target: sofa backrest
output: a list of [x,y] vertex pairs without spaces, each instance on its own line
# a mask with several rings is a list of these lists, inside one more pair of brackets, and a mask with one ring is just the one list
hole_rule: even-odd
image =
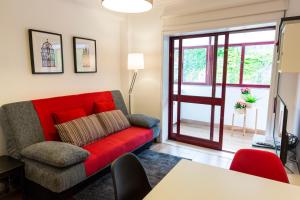
[[6,136],[7,140],[7,149],[10,155],[16,158],[20,158],[20,151],[24,148],[32,144],[39,142],[44,141],[43,131],[37,114],[31,101],[23,101],[25,102],[20,102],[4,105],[3,105],[1,109],[0,120],[3,131]]
[[124,99],[120,91],[118,90],[114,90],[112,91],[111,91],[113,98],[113,99],[115,103],[116,108],[122,111],[126,116],[128,115],[128,111],[126,105],[124,101]]
[[67,110],[80,107],[84,109],[87,114],[92,114],[94,110],[94,102],[102,101],[114,101],[116,108],[122,110],[125,115],[128,115],[128,113],[124,100],[120,91],[116,90],[112,91],[89,93],[57,97],[30,101],[20,102],[3,105],[0,110],[0,122],[7,139],[7,146],[9,154],[16,158],[20,157],[19,153],[24,148],[32,144],[47,140],[48,141],[54,140],[59,141],[60,139],[54,125],[53,113]]

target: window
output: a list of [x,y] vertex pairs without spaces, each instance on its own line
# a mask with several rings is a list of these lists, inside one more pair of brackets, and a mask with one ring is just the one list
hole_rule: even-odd
[[243,83],[248,84],[266,85],[270,85],[271,75],[272,66],[273,60],[273,55],[274,47],[273,43],[268,45],[260,45],[246,46],[245,49],[244,64],[243,79]]
[[183,82],[187,82],[192,83],[194,82],[199,83],[204,83],[206,82],[206,78],[207,58],[207,48],[184,48],[183,53],[184,57],[183,62]]
[[178,82],[178,73],[179,59],[179,52],[178,48],[176,49],[174,49],[174,82]]
[[[241,52],[242,48],[240,46],[236,46],[230,47],[229,45],[228,49],[228,53],[227,72],[227,84],[239,84],[240,82],[240,78],[241,56]],[[217,69],[219,73],[217,75],[217,83],[221,83],[222,82],[222,78],[223,64],[224,52],[224,48],[218,48],[218,61],[221,62],[217,64],[218,69]],[[221,61],[222,59],[222,63]]]
[[[272,69],[275,35],[275,28],[268,28],[266,29],[260,29],[244,32],[232,32],[229,36],[228,56],[227,67],[227,84],[231,86],[237,86],[242,87],[246,86],[251,87],[269,87],[271,79],[271,73]],[[199,38],[195,37],[196,38],[183,39],[183,53],[182,57],[183,67],[182,78],[183,84],[211,84],[211,77],[209,77],[209,71],[212,66],[212,60],[213,46],[214,42],[208,37]],[[217,84],[222,83],[224,48],[224,42],[219,42],[219,45],[217,55],[217,73],[216,80]],[[178,44],[176,44],[174,50],[174,74],[178,74],[178,59],[179,55]],[[178,77],[174,76],[174,81],[178,82]]]

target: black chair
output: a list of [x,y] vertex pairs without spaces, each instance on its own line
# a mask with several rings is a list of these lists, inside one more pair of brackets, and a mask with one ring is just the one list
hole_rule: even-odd
[[142,200],[152,189],[144,169],[136,156],[131,153],[129,153],[122,156],[113,162],[111,166],[111,169],[113,180],[115,195],[115,200]]

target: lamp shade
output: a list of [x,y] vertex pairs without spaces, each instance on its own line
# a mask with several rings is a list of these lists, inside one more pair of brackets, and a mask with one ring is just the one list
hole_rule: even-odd
[[144,55],[141,53],[132,53],[128,54],[128,69],[131,70],[135,70],[144,69]]
[[139,13],[148,11],[152,9],[153,5],[153,0],[102,0],[102,6],[108,9],[111,10],[118,12],[127,13]]

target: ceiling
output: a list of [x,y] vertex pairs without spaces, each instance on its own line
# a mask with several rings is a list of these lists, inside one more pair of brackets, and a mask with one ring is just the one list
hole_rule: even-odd
[[[153,0],[155,6],[161,6],[159,5],[170,6],[178,6],[178,8],[183,5],[186,6],[197,4],[198,5],[202,8],[211,8],[223,6],[239,6],[254,3],[260,2],[279,1],[277,0]],[[68,1],[74,3],[83,5],[88,6],[101,6],[101,0],[65,0],[63,1]]]
[[157,4],[173,5],[178,4],[184,4],[186,5],[192,3],[196,3],[201,4],[206,7],[206,6],[225,5],[245,5],[251,3],[263,2],[274,1],[278,1],[276,0],[154,0],[154,3]]
[[[154,7],[163,7],[164,9],[164,13],[165,13],[169,16],[176,15],[180,13],[187,13],[187,10],[189,13],[198,12],[202,12],[221,9],[233,7],[237,7],[247,5],[258,3],[271,2],[282,1],[284,0],[153,0],[154,2]],[[80,6],[92,8],[101,8],[101,0],[63,0],[74,4],[79,4]],[[113,13],[116,14],[118,13]]]
[[272,2],[281,1],[283,0],[154,0],[154,6],[163,6],[165,9],[165,13],[169,16],[176,15],[180,13],[185,13],[202,12],[214,10],[216,10],[228,8],[237,7],[254,4],[261,3]]

